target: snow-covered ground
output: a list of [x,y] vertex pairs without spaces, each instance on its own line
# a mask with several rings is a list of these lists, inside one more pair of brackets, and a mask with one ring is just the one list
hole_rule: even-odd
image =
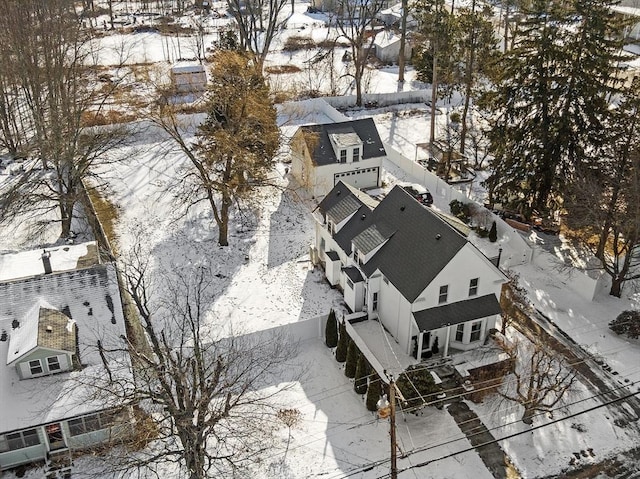
[[[213,266],[217,274],[218,298],[211,313],[244,333],[299,323],[327,314],[331,307],[340,308],[341,298],[309,264],[308,250],[314,234],[310,212],[316,205],[290,182],[283,163],[273,171],[274,186],[261,190],[255,202],[232,219],[229,248],[218,248],[216,230],[210,213],[202,204],[187,211],[176,194],[179,189],[177,177],[185,159],[158,130],[139,124],[129,146],[113,153],[128,159],[100,172],[108,185],[108,195],[120,212],[117,228],[119,251],[125,256],[135,242],[142,242],[159,269],[205,262]],[[329,351],[319,339],[303,342],[290,377],[279,378],[280,384],[291,382],[297,371],[306,371],[279,400],[284,406],[301,410],[301,422],[291,430],[291,441],[285,458],[288,430],[284,426],[278,431],[279,442],[254,477],[267,478],[376,478],[388,473],[389,438],[387,421],[377,420],[365,407]],[[622,382],[640,380],[640,344],[610,334],[606,324],[622,310],[638,305],[632,300],[603,297],[589,303],[565,286],[567,279],[536,245],[537,262],[515,268],[535,305],[591,353],[604,356]],[[525,478],[560,474],[576,452],[592,450],[595,455],[581,455],[578,466],[634,446],[640,436],[636,429],[615,427],[605,408],[500,442]],[[398,431],[401,450],[410,454],[399,460],[400,469],[434,459],[430,465],[402,473],[400,477],[492,478],[474,451],[439,460],[470,445],[446,410],[427,408],[421,416],[399,416]],[[382,138],[410,158],[417,156],[416,143],[428,142],[428,108],[423,103],[395,109],[349,111],[350,117],[373,116]],[[105,36],[105,65],[118,64],[121,58],[115,52],[124,45],[128,63],[165,62],[169,46],[157,33]],[[489,399],[473,408],[497,438],[527,429],[519,420],[519,407]],[[277,52],[269,56],[266,66],[296,64],[302,69],[298,74],[270,76],[273,86],[295,84],[297,89],[310,88],[317,79],[324,86],[327,78],[310,78],[314,73],[304,65],[313,52]],[[296,1],[296,11],[279,42],[291,35],[311,35],[317,41],[330,35],[319,16],[303,14],[309,3]],[[370,92],[398,92],[396,67],[373,70],[368,86]],[[569,399],[574,405],[556,415],[567,414],[598,405],[581,386]],[[2,232],[3,249],[17,249],[23,236]],[[390,186],[404,175],[386,162],[385,182]],[[78,471],[91,469],[90,457],[76,461]],[[439,114],[438,131],[444,131],[447,114]],[[459,104],[455,101],[438,106],[443,113]],[[411,72],[403,88],[417,88]],[[37,469],[24,477],[41,477]],[[284,126],[290,136],[294,126]],[[350,92],[347,84],[340,93]]]

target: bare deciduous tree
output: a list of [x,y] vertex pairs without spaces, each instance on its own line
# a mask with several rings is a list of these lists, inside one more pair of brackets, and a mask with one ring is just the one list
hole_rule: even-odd
[[273,40],[281,28],[285,25],[287,18],[282,15],[284,7],[288,4],[288,0],[227,0],[228,7],[238,26],[240,46],[253,54],[255,61],[261,70]]
[[276,427],[279,408],[275,397],[288,386],[272,387],[275,374],[279,385],[283,372],[292,369],[288,362],[296,355],[296,347],[282,334],[263,333],[241,336],[229,325],[225,326],[216,321],[209,312],[216,295],[216,280],[208,266],[177,266],[171,271],[152,273],[148,253],[138,244],[122,269],[128,292],[138,312],[146,341],[128,340],[123,348],[131,355],[134,372],[134,376],[115,373],[93,386],[112,400],[116,398],[122,403],[139,404],[152,422],[150,442],[141,450],[123,456],[116,450],[105,458],[105,466],[118,471],[155,471],[167,464],[176,464],[189,478],[232,477],[252,466],[272,444],[270,437]]
[[10,220],[26,211],[32,211],[36,214],[57,209],[63,238],[69,236],[77,202],[81,194],[82,181],[93,174],[92,166],[104,160],[106,152],[125,141],[121,128],[87,128],[87,120],[98,114],[105,105],[104,99],[112,94],[115,84],[95,89],[95,74],[91,69],[93,44],[76,11],[73,2],[54,0],[43,2],[32,0],[19,1],[13,0],[5,2],[0,24],[3,35],[0,75],[0,123],[2,127],[2,143],[12,155],[24,156],[34,160],[24,164],[0,196],[1,211],[0,220]]
[[551,412],[556,406],[560,405],[564,396],[572,387],[576,380],[576,371],[556,354],[540,343],[517,343],[506,350],[516,363],[513,381],[507,381],[499,393],[504,398],[521,404],[525,409],[521,420],[528,425],[532,424],[534,416],[538,413]]
[[373,43],[376,33],[374,27],[377,14],[384,8],[385,4],[382,0],[361,1],[353,0],[340,0],[341,13],[336,17],[336,25],[341,36],[345,37],[350,46],[353,64],[353,75],[356,91],[356,105],[362,106],[363,82],[368,58],[373,48]]

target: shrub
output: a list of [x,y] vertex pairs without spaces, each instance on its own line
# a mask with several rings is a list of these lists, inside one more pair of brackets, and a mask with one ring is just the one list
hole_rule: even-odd
[[424,366],[418,365],[413,365],[406,369],[398,378],[396,384],[399,389],[406,400],[402,405],[403,409],[419,406],[434,399],[433,394],[439,391],[430,372]]
[[360,353],[357,363],[355,376],[354,389],[357,394],[365,394],[367,391],[367,376],[369,372],[369,367],[364,354]]
[[611,330],[618,334],[623,334],[632,339],[637,339],[640,335],[640,311],[634,310],[627,310],[622,312],[613,320],[608,324]]
[[339,337],[337,346],[336,351],[336,360],[342,363],[346,361],[348,347],[349,341],[349,337],[346,331],[344,321],[340,323],[339,332]]
[[338,333],[337,322],[335,312],[333,309],[331,309],[328,317],[325,329],[325,343],[327,347],[332,348],[336,347],[338,343]]
[[449,204],[450,210],[453,215],[464,222],[469,223],[471,215],[470,208],[469,210],[469,205],[458,200],[452,200]]
[[488,235],[490,242],[494,243],[495,242],[497,241],[497,226],[496,221],[493,221]]
[[287,51],[308,50],[316,47],[315,42],[310,37],[296,36],[290,36],[285,42],[283,46],[283,50]]
[[367,410],[372,411],[377,411],[377,403],[381,396],[381,380],[378,375],[374,375],[369,383],[367,393],[366,400],[366,404]]
[[347,354],[345,368],[345,376],[349,378],[354,378],[356,374],[357,363],[358,361],[359,351],[357,346],[353,340],[350,340],[347,350]]

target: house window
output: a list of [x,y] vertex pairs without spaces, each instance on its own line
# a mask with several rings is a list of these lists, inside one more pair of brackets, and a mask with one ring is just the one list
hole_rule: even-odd
[[353,289],[354,286],[352,281],[349,279],[347,279],[347,284],[349,287],[349,288]]
[[378,292],[374,292],[372,296],[372,311],[377,311],[378,307]]
[[324,252],[326,247],[326,243],[324,237],[321,237],[320,242],[320,252],[322,253]]
[[51,372],[57,371],[61,370],[59,359],[57,356],[52,356],[54,357],[49,357],[47,358],[47,362],[48,370]]
[[360,151],[359,147],[355,147],[353,150],[353,162],[358,162],[360,158]]
[[92,414],[69,420],[68,423],[70,434],[71,436],[75,436],[106,428],[112,425],[116,422],[117,415],[112,411],[107,411],[97,414]]
[[29,361],[29,366],[31,375],[43,374],[43,369],[41,361],[38,359],[34,360]]
[[463,341],[464,331],[464,324],[459,324],[457,327],[455,335],[455,339],[457,342],[461,342]]
[[346,163],[347,159],[347,151],[346,149],[342,149],[341,151],[340,149],[340,163]]
[[0,436],[0,452],[5,452],[24,448],[40,444],[40,440],[35,429],[31,429],[22,431],[5,435],[6,436]]
[[471,343],[472,342],[480,340],[482,323],[480,322],[476,322],[472,323],[470,339]]
[[439,292],[438,304],[446,303],[448,298],[448,285],[444,285],[440,287]]
[[328,230],[332,235],[335,234],[335,226],[333,222],[331,221],[329,221],[328,224]]
[[469,296],[476,296],[478,292],[478,278],[475,278],[470,280],[469,291]]

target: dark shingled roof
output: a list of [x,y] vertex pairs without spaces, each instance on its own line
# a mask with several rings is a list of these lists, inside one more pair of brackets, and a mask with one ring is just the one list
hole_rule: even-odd
[[[362,268],[368,277],[378,268],[409,302],[413,302],[439,273],[466,244],[466,240],[462,235],[429,209],[424,207],[400,187],[396,185],[372,212],[368,224],[383,225],[394,232],[389,239]],[[337,234],[345,233],[353,222],[362,223],[354,218]],[[352,237],[360,233],[365,228],[361,228]]]
[[355,283],[361,282],[364,281],[364,280],[359,270],[354,266],[350,266],[352,267],[347,267],[343,269],[343,270],[348,278]]
[[458,324],[474,320],[501,313],[501,308],[494,294],[489,294],[484,296],[457,302],[419,311],[413,313],[416,323],[421,331],[431,331],[445,326]]
[[336,224],[338,224],[348,217],[350,215],[356,211],[363,204],[354,196],[345,196],[342,201],[339,202],[332,206],[326,213],[328,218]]
[[332,261],[337,261],[340,259],[338,253],[334,251],[328,251],[324,254]]
[[375,225],[371,225],[353,239],[353,243],[357,250],[361,251],[362,253],[367,254],[383,243],[390,235],[392,233],[385,234]]
[[362,159],[364,160],[387,155],[375,125],[373,119],[367,118],[344,122],[304,126],[300,127],[307,146],[311,154],[312,159],[317,166],[332,164],[337,161],[333,147],[329,138],[329,134],[347,134],[355,132],[362,142],[363,146]]

